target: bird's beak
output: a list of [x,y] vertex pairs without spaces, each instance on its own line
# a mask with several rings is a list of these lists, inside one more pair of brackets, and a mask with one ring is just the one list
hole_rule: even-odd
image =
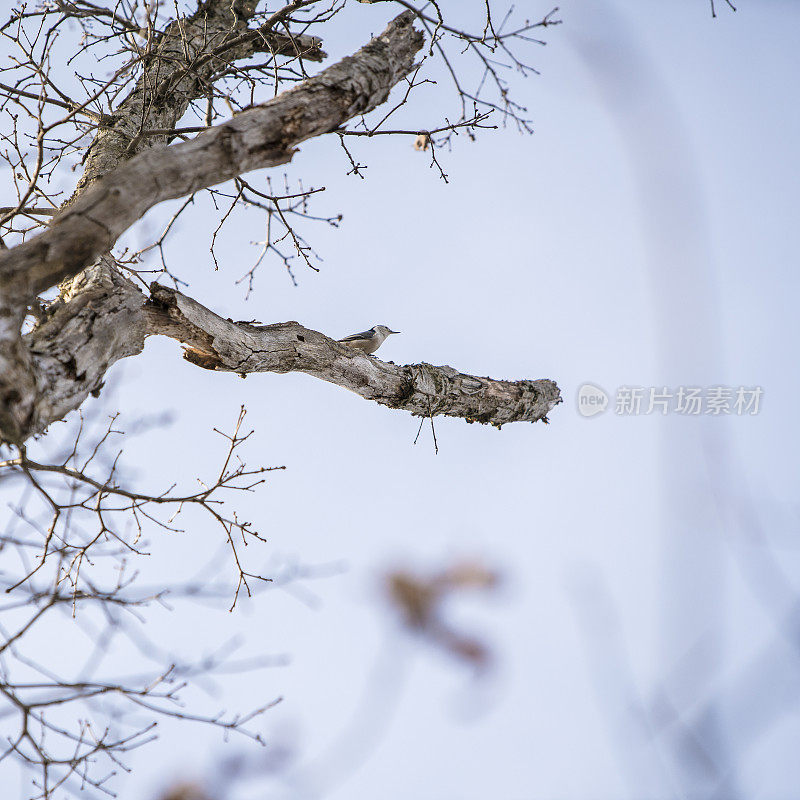
[[389,332],[391,334],[398,334],[402,332],[394,331],[390,329]]

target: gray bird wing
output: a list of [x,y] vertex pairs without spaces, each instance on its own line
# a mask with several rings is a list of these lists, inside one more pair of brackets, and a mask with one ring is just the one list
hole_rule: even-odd
[[371,329],[366,331],[348,336],[337,341],[344,342],[362,340],[369,340],[373,338],[375,334],[373,329]]

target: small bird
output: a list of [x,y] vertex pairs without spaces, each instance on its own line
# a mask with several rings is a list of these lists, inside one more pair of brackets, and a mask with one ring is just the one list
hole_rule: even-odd
[[349,336],[338,341],[343,344],[360,350],[367,354],[372,354],[377,350],[389,335],[401,332],[394,331],[383,325],[376,325],[369,330]]

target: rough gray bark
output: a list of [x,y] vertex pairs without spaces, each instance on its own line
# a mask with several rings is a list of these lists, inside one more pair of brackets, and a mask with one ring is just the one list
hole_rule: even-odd
[[499,426],[508,422],[541,420],[560,400],[560,393],[555,383],[549,380],[511,382],[463,374],[448,366],[435,366],[428,364],[394,365],[341,344],[320,333],[293,322],[256,326],[223,319],[193,300],[174,290],[154,284],[151,288],[152,298],[146,309],[149,333],[164,333],[189,345],[184,357],[204,368],[241,373],[300,371],[343,387],[367,399],[421,416],[446,415]]
[[25,338],[37,374],[40,378],[41,396],[38,406],[42,421],[59,419],[102,385],[106,371],[114,361],[141,352],[147,335],[166,335],[187,345],[184,358],[205,369],[241,373],[300,371],[335,384],[375,402],[421,416],[448,415],[497,426],[514,421],[535,421],[544,418],[561,399],[557,385],[549,380],[511,382],[462,374],[450,367],[426,364],[396,365],[366,355],[294,322],[257,326],[223,319],[196,301],[172,289],[153,283],[150,299],[103,260],[80,274],[65,288],[64,303],[51,317]]
[[28,435],[40,434],[51,422],[61,419],[70,411],[80,406],[90,393],[97,393],[102,387],[108,368],[119,359],[142,352],[147,331],[143,309],[146,299],[142,292],[106,259],[101,259],[64,286],[58,308],[31,333],[24,337],[24,346],[31,359],[31,372],[36,376],[37,388],[32,425],[27,431]]
[[[92,183],[144,149],[166,145],[172,137],[165,134],[151,134],[147,131],[173,129],[186,112],[191,101],[205,97],[213,86],[215,75],[233,62],[266,51],[276,54],[297,54],[310,61],[320,61],[325,57],[319,38],[307,35],[289,36],[271,30],[281,16],[277,14],[263,25],[253,31],[246,25],[255,12],[256,2],[237,3],[203,2],[192,16],[171,22],[162,32],[156,33],[150,51],[145,54],[147,66],[134,89],[111,115],[103,120],[103,126],[88,151],[84,164],[84,171],[74,196],[81,193]],[[191,63],[183,65],[188,54]]]
[[[154,284],[150,299],[125,278],[106,256],[120,235],[155,204],[209,187],[253,169],[287,163],[301,141],[337,129],[352,117],[369,111],[385,101],[394,85],[410,71],[424,37],[412,27],[413,15],[407,11],[358,52],[264,104],[250,109],[182,144],[149,147],[126,161],[120,142],[135,143],[136,132],[119,122],[113,131],[100,131],[78,192],[43,233],[0,255],[0,439],[21,443],[80,405],[89,393],[99,391],[108,367],[121,358],[141,352],[146,335],[165,334],[188,344],[187,359],[205,368],[243,373],[299,370],[339,385],[377,402],[424,416],[444,414],[496,425],[542,419],[561,400],[557,386],[548,380],[509,382],[463,375],[452,368],[425,364],[398,366],[364,356],[294,322],[258,327],[228,322],[186,296]],[[32,333],[22,337],[19,332],[27,308],[39,293],[71,277],[58,301]],[[252,45],[253,30],[227,39],[240,28],[238,15],[218,18],[218,33],[232,49]],[[179,84],[182,107],[203,88],[201,82]],[[181,114],[164,116],[155,104],[151,124],[174,124]],[[136,88],[127,101],[129,117],[142,116]],[[206,2],[206,9],[227,3]]]
[[[168,147],[149,148],[89,184],[51,222],[47,231],[0,255],[0,437],[18,444],[56,419],[68,410],[63,402],[44,398],[43,392],[56,390],[52,368],[45,377],[37,372],[42,359],[34,359],[20,332],[26,310],[37,294],[74,275],[111,249],[120,235],[156,203],[186,195],[251,170],[286,163],[294,155],[296,145],[309,138],[336,129],[353,116],[367,112],[384,101],[395,84],[411,70],[415,54],[422,46],[423,36],[411,26],[413,15],[407,12],[392,21],[385,31],[356,53],[279,96],[197,136],[194,140]],[[60,379],[70,381],[99,372],[103,365],[115,361],[113,350],[82,372],[75,373],[74,360],[66,354]],[[96,145],[101,163],[96,172],[106,167],[105,154],[116,151],[115,140],[105,140]],[[85,398],[85,393],[57,390],[57,397]],[[95,390],[97,381],[80,381]]]
[[356,115],[367,113],[385,101],[394,85],[412,69],[414,56],[423,44],[423,36],[411,26],[413,15],[407,11],[396,18],[383,33],[353,55],[264,104],[241,113],[229,121],[205,131],[189,142],[148,150],[122,164],[94,184],[51,220],[49,230],[0,255],[0,289],[37,294],[75,273],[112,248],[119,236],[156,204],[184,196],[255,169],[280,165],[290,161],[297,145],[310,138],[334,130]]

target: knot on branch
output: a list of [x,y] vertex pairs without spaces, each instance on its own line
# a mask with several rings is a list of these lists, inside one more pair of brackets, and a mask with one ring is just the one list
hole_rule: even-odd
[[179,304],[180,293],[152,281],[150,285],[151,297],[147,304],[148,320],[148,333],[167,335],[185,344],[183,356],[186,360],[204,369],[215,370],[223,368],[223,362],[214,346],[214,337],[187,318]]

